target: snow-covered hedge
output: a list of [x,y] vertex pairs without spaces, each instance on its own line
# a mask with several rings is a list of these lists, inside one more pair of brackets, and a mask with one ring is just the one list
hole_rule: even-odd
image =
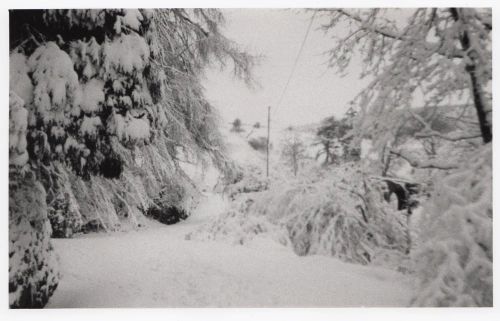
[[[259,233],[270,233],[274,235],[285,235],[289,242],[279,242],[289,244],[298,255],[309,255],[318,254],[337,257],[345,261],[366,264],[376,261],[380,262],[378,256],[386,257],[389,252],[395,257],[403,257],[408,245],[406,216],[382,201],[382,195],[372,185],[365,191],[363,176],[353,163],[348,163],[327,171],[313,178],[289,180],[274,184],[264,191],[231,194],[235,200],[231,209],[214,222],[209,223],[193,234],[191,238],[212,240],[227,239],[245,240]],[[241,186],[243,180],[237,184],[239,191],[245,191]]]
[[415,265],[418,281],[413,305],[420,306],[492,306],[493,302],[492,226],[492,151],[490,143],[476,151],[461,168],[448,174],[443,174],[437,179],[432,198],[425,204],[419,236],[421,243],[414,256]]

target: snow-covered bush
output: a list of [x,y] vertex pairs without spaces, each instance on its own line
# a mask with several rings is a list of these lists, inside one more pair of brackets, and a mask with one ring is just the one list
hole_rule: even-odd
[[57,268],[56,255],[53,250],[50,240],[51,227],[47,217],[47,211],[44,187],[36,181],[32,172],[22,173],[11,173],[9,179],[9,305],[13,308],[40,308],[44,306],[57,286],[60,275]]
[[380,244],[385,244],[392,249],[396,249],[401,252],[408,251],[409,244],[408,233],[408,221],[409,217],[406,209],[398,210],[398,206],[392,202],[388,202],[384,197],[385,186],[386,182],[371,181],[364,183],[371,186],[366,186],[364,195],[367,219],[372,222],[371,227],[374,231],[373,234],[376,242]]
[[285,227],[272,223],[264,216],[253,214],[249,208],[253,204],[255,194],[251,194],[243,196],[236,201],[232,203],[231,208],[226,212],[221,215],[215,220],[186,235],[186,240],[191,240],[206,241],[210,240],[215,241],[225,241],[237,245],[241,245],[248,244],[257,237],[266,238],[286,247],[291,247],[291,242]]
[[266,217],[271,221],[283,223],[286,227],[295,252],[299,255],[321,254],[338,257],[346,261],[366,264],[371,261],[372,251],[370,241],[367,234],[367,225],[360,210],[363,206],[362,200],[355,194],[344,188],[348,186],[336,181],[342,185],[336,186],[331,177],[314,182],[288,181],[271,187],[269,191],[257,199],[252,210]]
[[81,215],[79,212],[79,208],[73,193],[71,191],[59,193],[57,196],[48,207],[48,216],[52,229],[52,237],[59,238],[67,238],[72,236],[74,232],[80,231],[82,223]]
[[418,282],[413,305],[420,306],[492,306],[493,302],[492,227],[492,151],[490,143],[472,155],[462,167],[448,174],[442,174],[436,183],[432,197],[425,205],[420,228],[420,245],[414,256],[415,266],[418,278]]
[[[384,203],[382,194],[370,181],[363,185],[364,177],[355,163],[347,163],[341,166],[331,168],[292,180],[283,180],[273,184],[268,189],[256,191],[239,188],[232,192],[233,205],[231,209],[219,217],[215,222],[207,224],[188,237],[192,239],[236,240],[242,243],[260,233],[287,236],[283,238],[274,238],[279,243],[288,245],[299,255],[312,255],[317,254],[337,257],[345,261],[363,264],[373,263],[378,264],[390,264],[395,268],[402,264],[408,244],[406,215]],[[241,187],[246,182],[245,178],[236,184]],[[389,256],[392,262],[384,262]],[[288,242],[280,241],[287,238]]]
[[261,169],[255,166],[248,166],[244,168],[240,168],[235,182],[224,187],[224,193],[227,193],[230,199],[235,199],[239,194],[246,193],[250,193],[262,191],[268,189],[269,181],[264,176]]
[[412,246],[410,216],[407,209],[398,210],[397,199],[393,202],[385,200],[386,181],[368,180],[364,189],[364,198],[366,215],[369,222],[369,234],[375,246],[374,249],[372,264],[379,265],[395,269],[401,272],[407,272],[411,270],[408,253],[409,254]]
[[180,182],[179,180],[171,180],[160,190],[156,197],[153,198],[150,206],[145,211],[146,215],[165,224],[174,224],[186,219],[189,215],[190,211],[195,204],[188,201],[189,199],[195,195],[189,195],[189,186]]
[[267,139],[268,138],[260,136],[262,137],[253,137],[248,140],[249,145],[255,150],[264,152],[265,150],[266,152],[267,144]]

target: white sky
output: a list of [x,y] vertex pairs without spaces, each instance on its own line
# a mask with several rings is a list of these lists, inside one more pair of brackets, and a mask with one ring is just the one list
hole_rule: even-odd
[[358,77],[360,69],[356,64],[352,65],[348,76],[342,77],[326,66],[326,57],[322,53],[333,46],[332,42],[321,30],[317,30],[321,21],[315,19],[292,79],[280,107],[274,110],[287,80],[310,20],[310,15],[295,11],[280,9],[224,9],[227,22],[224,32],[231,39],[235,41],[252,53],[261,54],[265,56],[261,63],[255,70],[255,75],[260,85],[259,89],[250,89],[242,82],[234,79],[230,69],[222,72],[218,69],[210,70],[205,81],[206,93],[210,101],[220,112],[225,122],[230,122],[238,117],[245,123],[253,124],[258,121],[265,125],[267,118],[267,105],[272,107],[272,125],[283,128],[289,125],[296,125],[317,122],[325,117],[333,115],[340,116],[348,107],[348,103],[363,87],[365,81],[361,82]]

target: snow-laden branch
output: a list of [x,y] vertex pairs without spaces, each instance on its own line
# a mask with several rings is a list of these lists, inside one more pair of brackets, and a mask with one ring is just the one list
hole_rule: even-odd
[[206,30],[199,24],[193,21],[185,15],[183,14],[184,10],[176,9],[172,9],[172,11],[174,14],[176,16],[180,18],[193,26],[194,26],[206,37],[210,36],[209,35],[209,32]]
[[360,28],[365,29],[383,36],[396,40],[401,40],[403,37],[403,35],[383,27],[374,25],[373,23],[368,23],[363,19],[359,16],[353,13],[351,13],[343,9],[334,9],[334,10],[343,15],[347,17],[360,23]]
[[437,137],[445,140],[452,141],[456,141],[481,138],[483,136],[479,133],[471,134],[454,132],[446,135],[436,131],[425,131],[415,134],[416,139],[417,138],[424,138]]
[[425,127],[419,132],[415,134],[415,138],[428,138],[435,137],[443,139],[449,141],[457,141],[471,139],[475,139],[483,136],[479,133],[465,133],[456,131],[448,134],[444,134],[432,129],[430,124],[425,120],[421,116],[409,109],[408,111],[414,119],[415,119]]
[[[382,36],[397,41],[409,41],[413,43],[414,39],[403,32],[394,31],[383,26],[374,24],[374,21],[368,21],[356,14],[343,9],[320,9],[320,11],[331,12],[336,12],[347,18],[355,21],[360,24],[360,28],[349,35],[345,40],[362,30]],[[463,58],[466,56],[463,51],[458,48],[450,46],[444,46],[440,43],[433,43],[426,41],[422,44],[424,48],[429,51],[450,58]]]
[[440,161],[435,159],[431,159],[425,160],[420,159],[413,154],[402,150],[391,150],[390,153],[394,155],[402,158],[408,162],[412,167],[424,169],[434,169],[447,170],[454,169],[458,168],[458,164],[453,163],[444,161]]

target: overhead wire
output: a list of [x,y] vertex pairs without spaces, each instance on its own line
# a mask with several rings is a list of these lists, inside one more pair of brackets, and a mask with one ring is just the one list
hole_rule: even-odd
[[273,119],[282,102],[286,92],[292,79],[296,69],[299,60],[303,50],[312,26],[316,13],[317,12],[314,12],[309,23],[308,27],[301,44],[293,65],[289,76],[286,82],[284,87],[277,104],[272,113],[273,117]]

